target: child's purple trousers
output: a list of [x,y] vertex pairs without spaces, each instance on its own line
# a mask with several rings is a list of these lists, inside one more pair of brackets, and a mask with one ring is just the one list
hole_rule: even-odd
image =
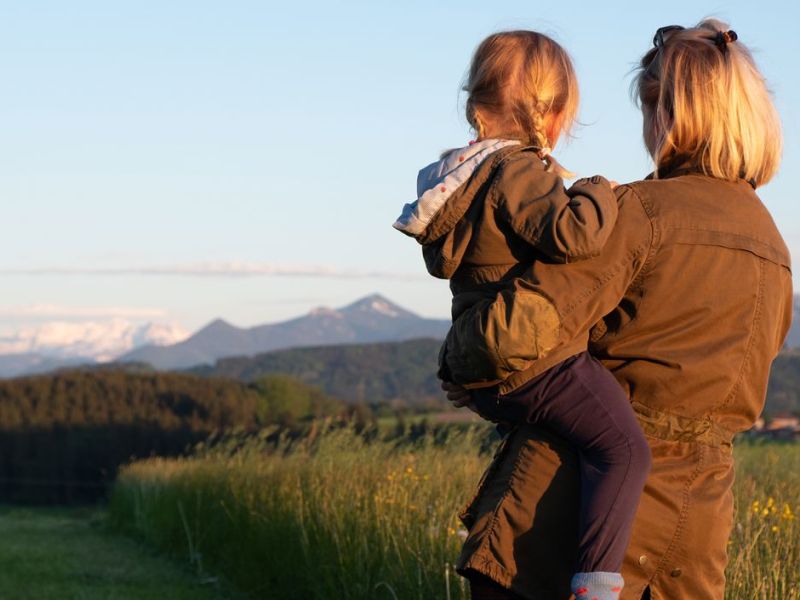
[[491,420],[512,425],[526,422],[548,428],[560,435],[578,450],[580,458],[581,486],[577,572],[609,571],[619,573],[630,537],[633,520],[651,463],[650,449],[626,395],[611,373],[586,351],[564,361],[538,376],[510,394],[498,395],[493,388],[473,391],[472,397],[478,411]]

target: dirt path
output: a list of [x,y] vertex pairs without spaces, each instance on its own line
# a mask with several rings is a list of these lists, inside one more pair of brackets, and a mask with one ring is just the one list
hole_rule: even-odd
[[216,581],[205,581],[187,569],[156,554],[134,541],[110,532],[105,528],[102,512],[85,509],[36,509],[0,507],[0,600],[214,600],[235,598],[232,593],[223,591]]

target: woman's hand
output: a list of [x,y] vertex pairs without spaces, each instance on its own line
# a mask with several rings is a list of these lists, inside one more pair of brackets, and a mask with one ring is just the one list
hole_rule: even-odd
[[477,413],[477,411],[471,400],[470,392],[461,386],[456,384],[444,381],[441,385],[441,388],[446,392],[447,398],[456,408],[466,407]]

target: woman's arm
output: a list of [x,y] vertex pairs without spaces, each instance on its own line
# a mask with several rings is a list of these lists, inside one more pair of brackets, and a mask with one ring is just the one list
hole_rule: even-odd
[[596,257],[578,262],[560,265],[537,261],[523,276],[512,281],[493,298],[479,302],[459,316],[448,334],[440,359],[443,377],[457,384],[475,384],[502,381],[515,372],[527,369],[536,360],[557,348],[587,336],[590,328],[617,305],[636,278],[644,273],[644,268],[653,246],[655,232],[645,204],[632,187],[618,187],[619,214],[614,234]]

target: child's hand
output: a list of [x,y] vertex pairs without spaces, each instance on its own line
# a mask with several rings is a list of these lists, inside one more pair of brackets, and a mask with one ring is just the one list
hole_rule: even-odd
[[592,184],[597,185],[606,182],[610,185],[611,189],[616,189],[620,185],[618,181],[612,180],[608,180],[603,177],[604,176],[596,175],[591,177],[585,177],[577,180],[570,189],[578,187]]

